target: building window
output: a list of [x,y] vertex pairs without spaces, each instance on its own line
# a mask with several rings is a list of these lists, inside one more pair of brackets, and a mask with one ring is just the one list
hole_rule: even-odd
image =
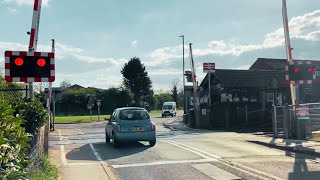
[[267,102],[274,102],[274,93],[267,93]]

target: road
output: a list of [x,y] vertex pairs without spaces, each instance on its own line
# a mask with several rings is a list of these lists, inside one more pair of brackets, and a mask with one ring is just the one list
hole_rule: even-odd
[[105,122],[101,122],[89,124],[56,125],[56,131],[50,134],[50,150],[53,154],[55,163],[60,165],[61,179],[71,180],[74,179],[108,179],[110,174],[119,179],[130,180],[171,179],[169,180],[188,179],[290,179],[304,179],[312,177],[316,179],[320,179],[320,160],[316,157],[288,152],[252,143],[255,136],[242,133],[197,130],[183,131],[172,131],[163,127],[162,123],[170,118],[152,117],[157,126],[157,144],[153,147],[149,147],[147,143],[142,142],[126,144],[116,149],[109,144],[105,144],[104,135],[104,130]]

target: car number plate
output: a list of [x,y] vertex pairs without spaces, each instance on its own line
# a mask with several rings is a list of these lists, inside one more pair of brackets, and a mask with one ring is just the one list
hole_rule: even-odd
[[143,131],[143,128],[139,127],[135,127],[137,128],[131,128],[131,131],[140,132],[138,131]]

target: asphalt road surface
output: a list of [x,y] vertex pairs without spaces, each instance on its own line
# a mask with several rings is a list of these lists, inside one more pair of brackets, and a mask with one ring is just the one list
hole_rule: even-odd
[[157,143],[154,147],[150,147],[147,142],[140,142],[123,145],[116,149],[110,144],[105,143],[104,127],[107,122],[101,122],[89,124],[56,125],[56,131],[50,134],[50,151],[54,152],[54,157],[55,163],[60,164],[60,176],[62,180],[83,179],[111,179],[108,175],[112,172],[117,179],[132,180],[142,180],[163,179],[167,180],[190,179],[204,180],[209,179],[290,179],[320,179],[320,161],[316,157],[297,154],[275,149],[256,144],[243,140],[247,135],[239,133],[197,130],[185,131],[172,131],[163,127],[161,124],[171,118],[152,117],[157,126]]

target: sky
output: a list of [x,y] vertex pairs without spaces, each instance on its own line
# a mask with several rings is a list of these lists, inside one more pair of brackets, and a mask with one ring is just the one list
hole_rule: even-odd
[[[56,39],[56,80],[53,86],[59,86],[62,81],[67,81],[87,87],[92,86],[104,89],[121,85],[123,79],[120,72],[126,62],[133,57],[139,57],[144,64],[153,83],[153,87],[156,92],[165,91],[171,89],[173,81],[179,79],[179,86],[182,86],[182,39],[178,36],[185,35],[185,62],[186,70],[190,69],[189,49],[188,44],[192,42],[193,54],[199,83],[205,75],[202,70],[202,62],[215,62],[218,69],[248,69],[257,58],[286,58],[283,31],[281,0],[227,0],[133,0],[94,0],[90,1],[68,0],[43,0],[40,20],[39,39],[37,51],[51,51],[51,39]],[[290,33],[294,59],[313,60],[320,60],[320,0],[287,0]],[[33,0],[0,0],[0,71],[3,72],[4,66],[4,50],[11,50],[20,51],[27,50],[29,39],[27,33],[31,27],[33,7]]]

